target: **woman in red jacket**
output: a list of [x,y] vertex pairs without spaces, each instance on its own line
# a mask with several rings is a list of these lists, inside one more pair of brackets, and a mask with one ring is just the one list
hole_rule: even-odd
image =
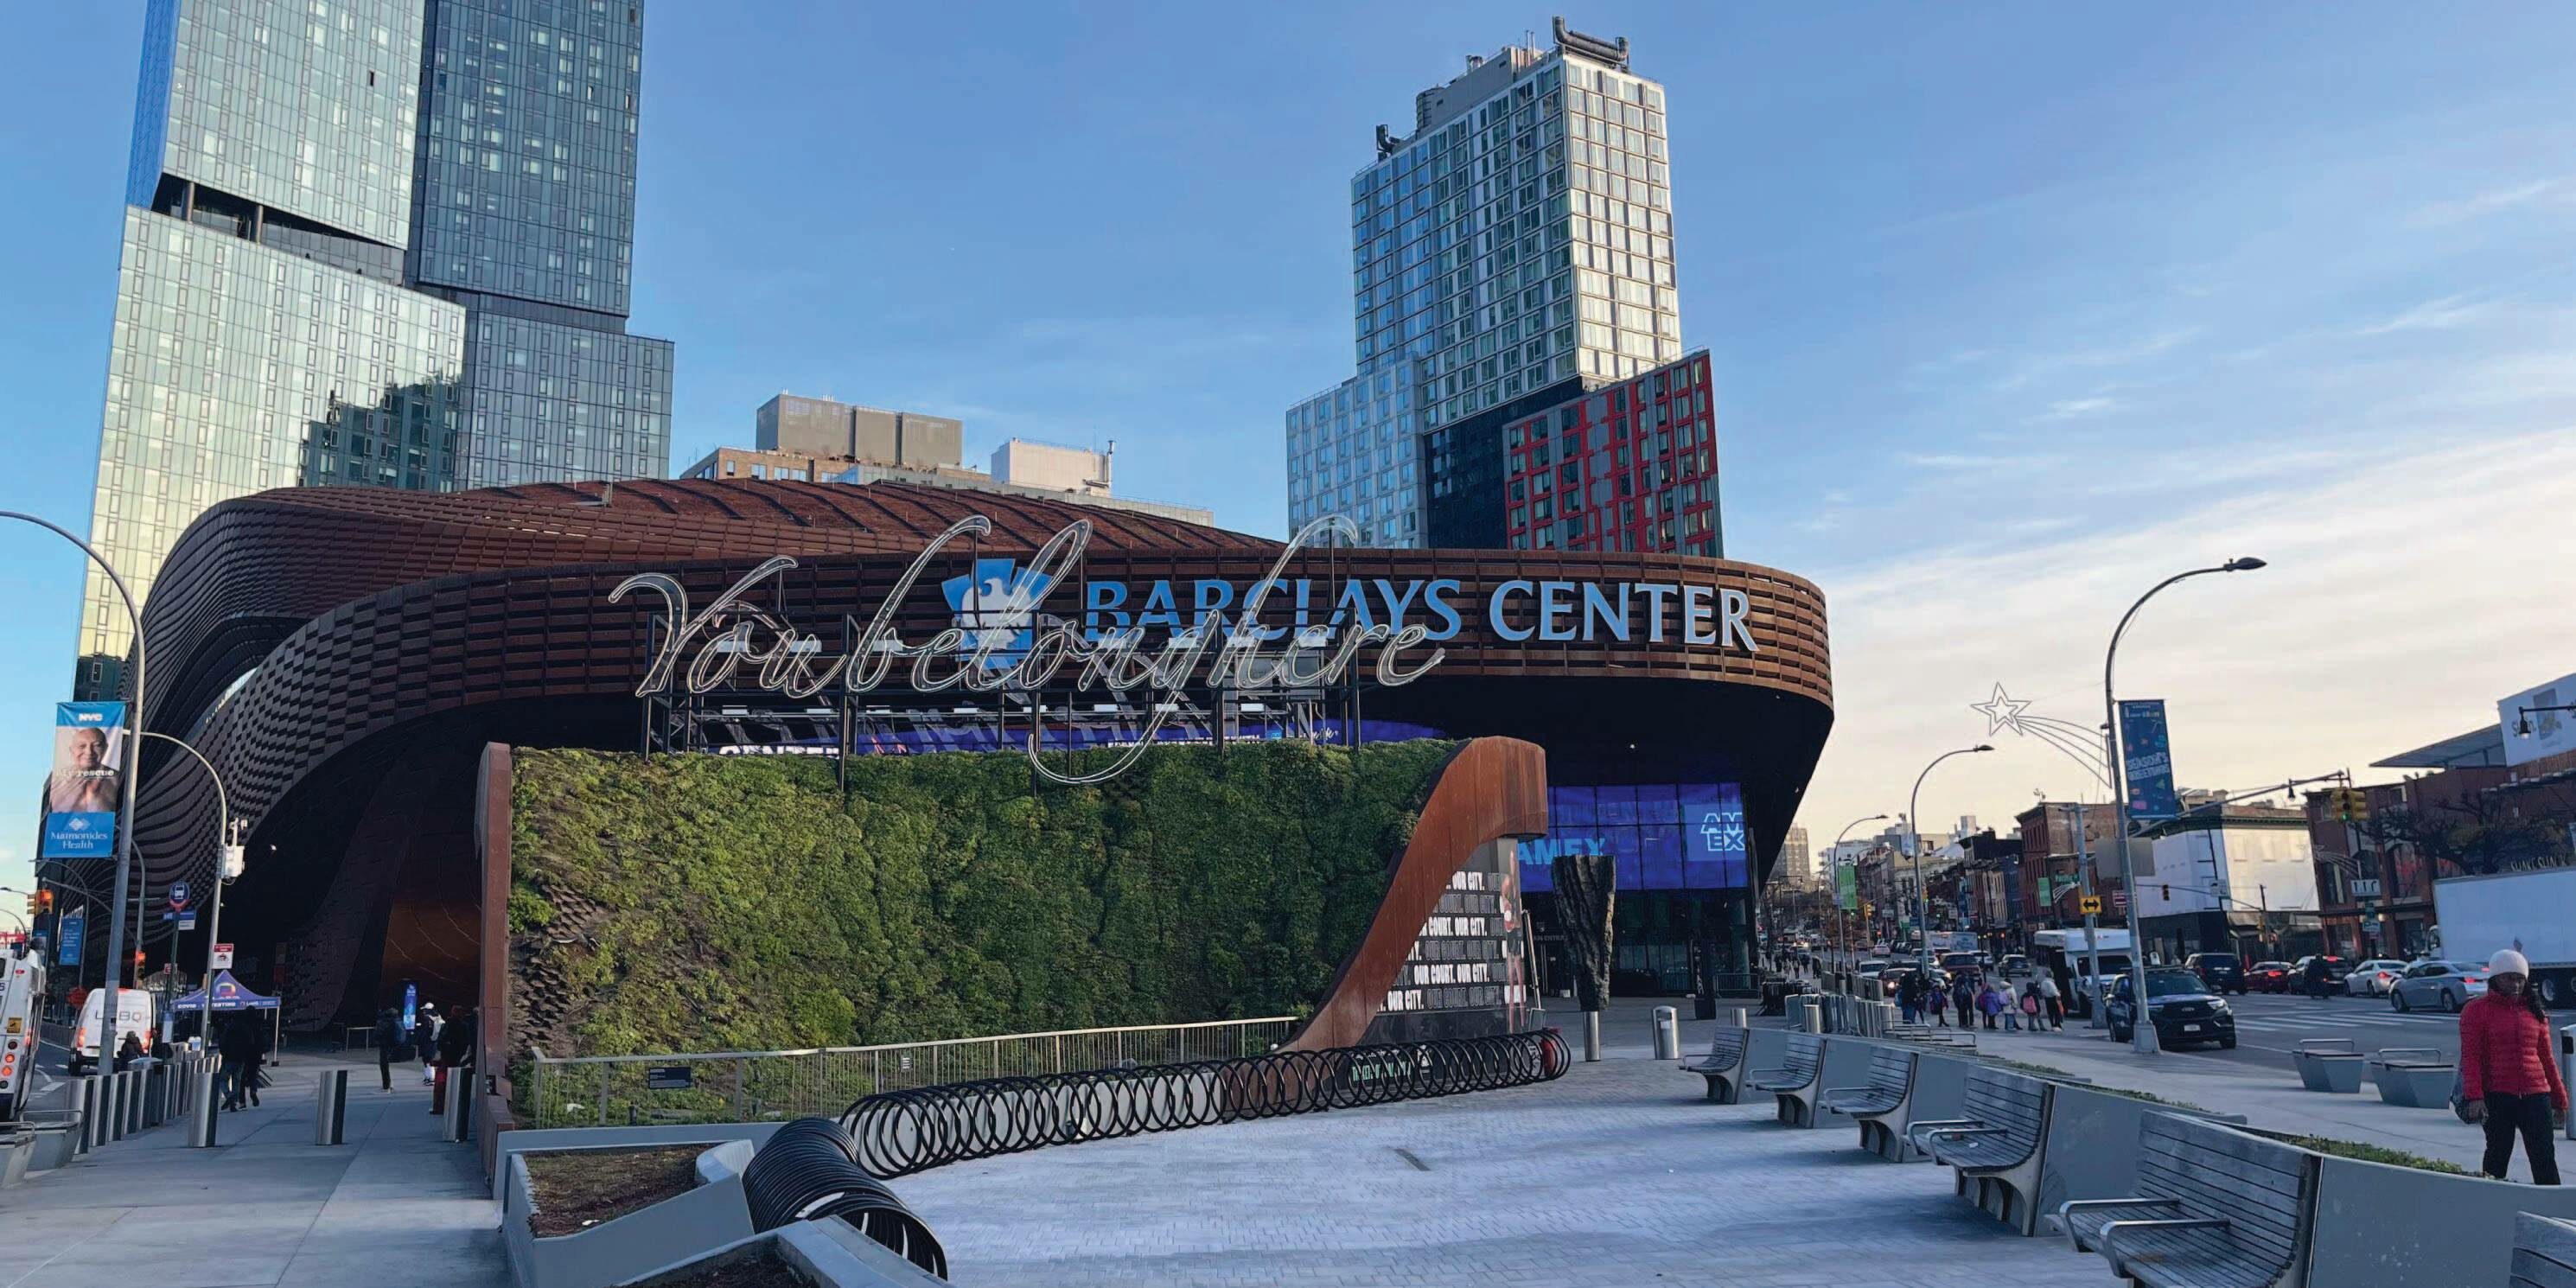
[[2559,1071],[2544,1007],[2528,986],[2529,964],[2522,953],[2509,949],[2497,952],[2488,964],[2488,993],[2468,1003],[2460,1014],[2460,1066],[2465,1119],[2484,1124],[2487,1143],[2482,1164],[2485,1175],[2505,1179],[2516,1134],[2521,1134],[2535,1184],[2558,1186],[2561,1179],[2555,1162],[2553,1131],[2566,1125],[2570,1095]]

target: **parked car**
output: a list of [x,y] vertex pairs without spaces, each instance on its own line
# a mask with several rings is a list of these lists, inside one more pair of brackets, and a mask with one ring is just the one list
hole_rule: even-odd
[[[2235,1021],[2231,1008],[2197,975],[2185,969],[2155,968],[2147,973],[2148,1000],[2146,1009],[2150,1022],[2155,1025],[2159,1046],[2170,1048],[2192,1043],[2212,1042],[2227,1050],[2237,1046]],[[2122,977],[2105,1005],[2111,1039],[2116,1042],[2128,1042],[2133,1036],[2136,1009],[2133,978]]]
[[2256,963],[2247,970],[2247,985],[2250,990],[2271,993],[2281,993],[2289,990],[2293,976],[2291,963],[2275,960]]
[[2391,1006],[2400,1012],[2435,1008],[2456,1013],[2471,999],[2483,995],[2487,989],[2487,974],[2484,963],[2446,960],[2426,960],[2407,967],[2390,992]]
[[2394,984],[2409,968],[2409,963],[2393,959],[2372,959],[2355,964],[2345,979],[2345,991],[2350,996],[2381,997],[2386,996]]
[[2213,994],[2223,994],[2231,990],[2243,996],[2248,990],[2242,960],[2234,953],[2205,952],[2192,954],[2186,958],[2184,966],[2204,981]]

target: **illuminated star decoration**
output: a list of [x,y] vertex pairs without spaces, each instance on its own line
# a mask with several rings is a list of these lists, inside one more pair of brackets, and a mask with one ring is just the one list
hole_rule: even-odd
[[1988,736],[2007,729],[2018,735],[2025,733],[2021,724],[2021,714],[2031,703],[2025,700],[2015,700],[2010,698],[2001,684],[1997,683],[1993,688],[1992,695],[1986,703],[1971,704],[1969,709],[1985,716],[1988,722],[1986,732]]
[[2025,714],[2032,702],[2010,698],[2003,686],[1997,682],[1988,701],[1969,705],[1969,709],[1987,717],[1987,736],[2003,731],[2037,739],[2072,760],[2106,789],[2111,785],[2100,732],[2075,723],[2044,716]]

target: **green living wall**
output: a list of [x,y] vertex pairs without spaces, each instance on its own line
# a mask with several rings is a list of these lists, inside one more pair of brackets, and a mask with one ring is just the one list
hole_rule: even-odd
[[512,1048],[560,1055],[792,1048],[1281,1014],[1311,1010],[1366,928],[1436,776],[1456,743],[1424,741],[1335,750],[1288,742],[1155,750],[1119,778],[1089,788],[1039,785],[1018,753],[860,757],[844,795],[826,758],[640,755],[521,749],[513,759]]

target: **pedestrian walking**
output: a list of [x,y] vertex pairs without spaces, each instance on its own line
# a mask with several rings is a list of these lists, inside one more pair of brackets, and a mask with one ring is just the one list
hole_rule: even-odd
[[2570,1094],[2557,1065],[2544,1006],[2529,986],[2529,963],[2521,952],[2505,948],[2488,962],[2488,993],[2466,1004],[2460,1013],[2459,1113],[2466,1121],[2483,1124],[2486,1140],[2482,1170],[2489,1178],[2506,1179],[2517,1133],[2521,1138],[2534,1184],[2560,1185],[2552,1132],[2566,1126]]
[[[456,1018],[442,1024],[437,1050],[436,1078],[433,1088],[431,1113],[442,1112],[452,1069],[463,1068],[472,1062],[475,1029],[473,1011],[466,1007],[460,1010]],[[461,1076],[455,1091],[461,1096],[468,1093]]]
[[418,1008],[411,1034],[421,1068],[421,1084],[427,1086],[432,1084],[438,1032],[443,1022],[435,1004],[424,1002]]
[[1949,1020],[1946,991],[1939,989],[1931,989],[1929,993],[1930,1010],[1934,1024],[1938,1027],[1949,1027]]
[[1983,1019],[1983,1027],[1990,1031],[1997,1030],[1998,1018],[2004,1007],[1993,983],[1989,980],[1980,988],[1977,999],[1977,1007]]
[[372,1041],[378,1052],[382,1090],[388,1093],[393,1089],[391,1070],[396,1059],[408,1055],[398,1014],[392,1006],[381,1009],[371,1035]]
[[1976,1002],[1976,995],[1973,983],[1963,974],[1951,989],[1951,999],[1960,1027],[1965,1028],[1973,1027]]
[[1910,971],[1900,978],[1897,993],[1903,1020],[1910,1025],[1918,1022],[1923,1008],[1926,989],[1925,984],[1919,972]]
[[2019,996],[2009,980],[1999,980],[1996,985],[2004,1031],[2020,1032],[2025,999]]
[[134,1060],[145,1055],[145,1050],[139,1037],[134,1031],[129,1030],[124,1035],[123,1041],[115,1050],[112,1061],[112,1067],[115,1072],[125,1072],[130,1068]]
[[224,1026],[218,1041],[218,1049],[222,1057],[226,1088],[224,1109],[232,1111],[258,1106],[259,1068],[263,1052],[264,1036],[255,1022],[246,1015],[236,1014]]
[[2034,985],[2045,1013],[2050,1029],[2062,1032],[2065,1013],[2062,992],[2056,979],[2049,973],[2043,973],[2037,977]]
[[2312,999],[2321,1000],[2327,997],[2328,970],[2324,956],[2316,955],[2309,958],[2303,973],[2303,982],[2309,995]]

